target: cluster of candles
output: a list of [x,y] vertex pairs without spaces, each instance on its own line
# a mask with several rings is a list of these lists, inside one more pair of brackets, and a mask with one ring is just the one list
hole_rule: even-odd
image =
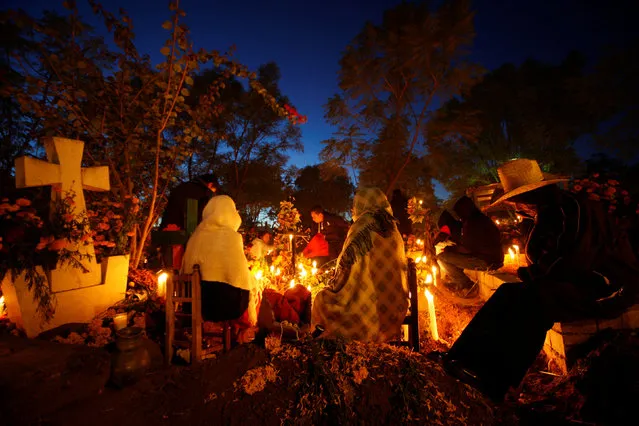
[[508,248],[508,253],[512,263],[515,264],[515,262],[518,268],[520,265],[520,250],[518,245],[512,245],[512,247]]

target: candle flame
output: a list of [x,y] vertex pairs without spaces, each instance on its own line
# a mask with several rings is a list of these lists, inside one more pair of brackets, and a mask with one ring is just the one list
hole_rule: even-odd
[[270,266],[270,268],[269,268],[271,273],[273,273],[275,269],[275,267],[274,266]]
[[311,290],[311,287],[312,286],[308,285],[307,288],[307,289],[310,293]]
[[423,204],[423,200],[419,200],[419,204],[422,205]]
[[434,277],[438,276],[437,275],[438,270],[437,266],[433,265],[432,264],[431,270],[432,272]]
[[169,276],[167,272],[162,272],[158,275],[157,280],[157,291],[159,295],[163,296],[166,292],[166,283],[167,281]]
[[263,278],[263,272],[262,270],[258,270],[256,274],[255,273],[255,278],[259,280]]
[[416,259],[415,257],[415,263],[420,263],[421,259],[421,258],[419,255]]
[[293,241],[292,240],[293,238],[293,235],[291,234],[289,234],[289,240]]
[[312,267],[315,268],[317,267],[317,262],[314,260],[312,263]]
[[277,276],[278,276],[282,273],[281,272],[280,268],[277,268],[275,274]]
[[508,251],[509,255],[512,261],[513,260],[515,259],[515,253],[512,248],[509,248]]
[[495,224],[498,225],[500,224],[500,221],[499,220],[495,220]]
[[289,286],[291,288],[295,287],[295,280],[293,279],[291,279]]
[[426,275],[425,282],[427,284],[431,284],[433,282],[433,278],[431,274],[430,273]]

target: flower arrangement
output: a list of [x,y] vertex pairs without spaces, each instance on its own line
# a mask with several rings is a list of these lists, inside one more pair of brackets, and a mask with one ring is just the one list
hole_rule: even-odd
[[608,179],[602,176],[598,172],[589,177],[572,181],[569,188],[573,193],[585,195],[591,200],[602,201],[608,206],[609,213],[619,213],[618,209],[622,211],[621,214],[625,214],[630,213],[639,214],[639,204],[634,203],[628,191],[620,187],[620,182],[614,179]]
[[113,196],[110,194],[99,196],[92,196],[87,201],[87,214],[91,226],[93,241],[96,257],[98,262],[104,257],[128,254],[130,249],[130,238],[134,236],[134,225],[139,222],[139,201],[136,197],[126,196],[123,202],[117,202],[113,200]]
[[80,247],[91,244],[91,236],[88,217],[75,213],[74,192],[68,192],[58,197],[51,207],[50,220],[45,221],[39,216],[32,200],[22,197],[11,201],[5,197],[0,204],[0,281],[8,274],[12,280],[23,274],[28,290],[34,290],[34,300],[38,302],[37,311],[45,321],[50,320],[55,311],[55,299],[44,276],[37,271],[37,267],[41,267],[46,271],[65,264],[85,270],[82,262],[88,255],[81,253]]

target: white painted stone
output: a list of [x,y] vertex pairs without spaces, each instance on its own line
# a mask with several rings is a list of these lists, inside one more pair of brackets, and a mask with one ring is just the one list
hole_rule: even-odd
[[[1,284],[10,320],[16,323],[19,328],[23,329],[28,337],[35,337],[42,332],[67,323],[84,322],[89,322],[97,315],[124,298],[127,287],[129,256],[114,256],[104,259],[100,266],[101,284],[57,293],[55,295],[57,302],[55,314],[50,322],[44,324],[36,310],[37,304],[33,299],[33,291],[28,291],[23,277],[18,277],[13,284],[7,275]],[[43,273],[42,268],[39,273]]]
[[[43,140],[49,162],[27,157],[17,158],[15,162],[16,178],[16,187],[21,188],[39,186],[52,186],[52,204],[71,191],[75,192],[74,199],[74,214],[80,215],[86,213],[86,205],[83,190],[106,191],[110,189],[108,167],[81,168],[84,143],[81,141],[55,137],[48,137]],[[90,260],[84,259],[82,263],[88,272],[62,265],[51,271],[50,283],[51,289],[54,293],[85,287],[95,286],[101,283],[101,270],[95,259],[94,248],[92,244],[76,246],[80,254],[90,256]]]

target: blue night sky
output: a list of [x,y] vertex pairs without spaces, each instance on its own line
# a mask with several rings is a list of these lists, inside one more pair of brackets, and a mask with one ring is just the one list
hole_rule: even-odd
[[[268,61],[276,61],[282,70],[281,88],[301,113],[309,117],[308,123],[303,126],[304,154],[292,153],[291,162],[300,167],[317,163],[322,141],[331,135],[331,129],[323,120],[323,106],[328,98],[337,91],[338,62],[342,51],[368,20],[379,23],[384,10],[399,4],[402,0],[312,0],[302,1],[280,0],[245,0],[241,1],[183,0],[180,5],[187,13],[186,20],[198,48],[225,50],[233,44],[237,48],[235,57],[253,69]],[[472,5],[476,12],[476,38],[471,57],[490,70],[506,62],[519,63],[530,57],[550,62],[559,62],[570,50],[579,50],[592,57],[610,44],[620,44],[638,34],[631,10],[632,0],[610,0],[606,2],[586,0],[475,0]],[[134,20],[137,47],[158,62],[162,59],[159,51],[168,33],[160,27],[169,16],[167,1],[151,0],[106,0],[102,3],[114,13],[120,7],[125,8]],[[62,3],[51,0],[31,1],[4,0],[7,8],[21,7],[34,14],[46,8],[60,10]],[[80,10],[90,23],[95,22],[87,6],[79,0]],[[584,157],[592,151],[587,146],[580,146],[580,152]]]

